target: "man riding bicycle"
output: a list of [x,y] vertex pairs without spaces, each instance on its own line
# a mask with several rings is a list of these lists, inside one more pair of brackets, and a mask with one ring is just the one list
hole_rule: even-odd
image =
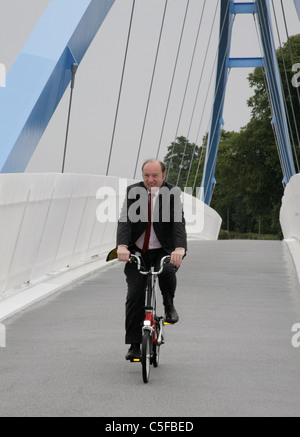
[[126,301],[126,332],[125,343],[131,345],[125,357],[128,361],[140,357],[141,327],[144,316],[145,293],[141,292],[146,288],[146,277],[139,274],[135,265],[129,262],[130,254],[140,252],[146,268],[158,264],[163,256],[170,255],[170,263],[166,264],[158,279],[163,298],[163,302],[165,310],[165,320],[169,323],[176,323],[179,318],[173,302],[176,288],[176,273],[186,252],[187,242],[184,215],[180,198],[181,192],[179,188],[165,181],[166,171],[164,163],[156,160],[147,160],[142,167],[143,181],[129,186],[118,224],[117,233],[117,250],[118,260],[126,263],[124,270],[128,289]]

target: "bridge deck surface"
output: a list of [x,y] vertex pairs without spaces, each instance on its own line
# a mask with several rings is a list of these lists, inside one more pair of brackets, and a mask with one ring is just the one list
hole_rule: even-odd
[[158,417],[177,416],[300,416],[300,348],[294,348],[291,343],[293,323],[300,323],[300,289],[289,252],[283,242],[243,241],[212,241],[208,242],[190,241],[187,259],[178,273],[176,307],[181,318],[177,325],[166,327],[166,344],[162,346],[160,367],[151,369],[150,382],[146,385],[142,382],[141,365],[126,363],[124,356],[127,348],[124,344],[124,320],[125,282],[121,264],[116,263],[26,309],[6,320],[6,348],[0,348],[0,381],[1,393],[0,416],[136,416]]

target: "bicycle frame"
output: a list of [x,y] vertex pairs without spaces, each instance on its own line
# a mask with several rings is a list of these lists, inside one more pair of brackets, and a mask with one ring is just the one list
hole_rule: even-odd
[[[141,270],[141,258],[135,254],[131,254],[130,260],[137,262],[137,268],[141,274],[147,276],[147,284],[145,296],[145,308],[146,314],[145,321],[150,320],[149,314],[156,315],[157,286],[157,279],[158,275],[163,271],[164,264],[170,260],[170,256],[168,255],[161,258],[160,267],[158,271],[154,271],[154,266],[149,271],[145,271]],[[149,322],[143,325],[145,326],[149,326]]]
[[[157,338],[156,319],[156,312],[157,290],[157,274],[152,266],[150,271],[146,272],[147,276],[147,284],[145,296],[145,318],[143,324],[142,331],[149,330],[153,340],[153,344],[161,344],[161,337],[160,340]],[[162,334],[160,329],[160,338]]]
[[[150,270],[146,271],[141,270],[141,258],[134,254],[132,254],[130,260],[137,263],[137,268],[140,273],[147,276],[147,283],[145,295],[145,317],[143,323],[142,330],[143,336],[147,331],[152,340],[152,347],[150,353],[150,363],[157,367],[158,363],[158,356],[155,356],[155,350],[158,354],[160,345],[163,343],[163,333],[164,317],[157,317],[156,311],[157,295],[157,277],[162,271],[165,263],[170,260],[170,256],[166,256],[161,259],[159,271],[155,271],[153,266]],[[149,381],[147,376],[144,381],[145,382]],[[137,359],[133,361],[141,361]]]

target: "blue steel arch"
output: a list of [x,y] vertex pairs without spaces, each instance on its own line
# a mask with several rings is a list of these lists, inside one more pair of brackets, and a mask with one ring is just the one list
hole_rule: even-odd
[[[52,0],[46,11],[8,74],[5,87],[0,87],[0,172],[20,172],[24,171],[64,92],[71,80],[73,63],[79,65],[85,53],[115,0]],[[268,0],[257,0],[256,2],[240,3],[233,0],[221,0],[221,15],[220,42],[217,69],[217,80],[213,113],[209,135],[202,185],[202,199],[209,205],[214,183],[214,177],[221,127],[228,68],[247,66],[259,66],[263,61],[270,89],[272,107],[274,116],[272,120],[278,141],[285,182],[295,173],[280,83],[280,79],[273,40]],[[256,13],[259,20],[264,58],[250,58],[234,59],[229,57],[233,18],[236,13]],[[297,11],[300,12],[300,0],[294,0]]]
[[300,0],[294,0],[295,7],[299,18],[299,22],[300,20]]
[[0,87],[0,172],[23,172],[67,87],[71,80],[73,63],[79,65],[84,55],[115,0],[52,0],[24,47],[7,76],[5,87]]
[[[272,122],[277,139],[283,175],[283,183],[286,184],[295,172],[287,121],[286,117],[279,70],[277,62],[272,29],[269,0],[258,0],[246,3],[234,2],[234,0],[221,0],[220,17],[220,39],[216,77],[215,94],[205,160],[204,171],[201,186],[200,194],[201,198],[206,204],[210,204],[214,185],[216,182],[214,176],[217,158],[218,147],[220,138],[226,86],[229,68],[236,67],[252,67],[263,66],[265,70],[267,79],[273,117]],[[263,53],[263,58],[229,58],[233,21],[235,14],[257,14]],[[294,0],[295,4],[300,0]]]

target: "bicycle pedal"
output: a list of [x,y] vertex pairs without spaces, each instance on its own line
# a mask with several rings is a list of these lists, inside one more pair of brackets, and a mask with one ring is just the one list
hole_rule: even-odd
[[135,359],[131,359],[130,362],[141,362],[141,359],[137,358],[133,358]]
[[166,321],[165,322],[164,320],[164,325],[172,325],[174,324]]

